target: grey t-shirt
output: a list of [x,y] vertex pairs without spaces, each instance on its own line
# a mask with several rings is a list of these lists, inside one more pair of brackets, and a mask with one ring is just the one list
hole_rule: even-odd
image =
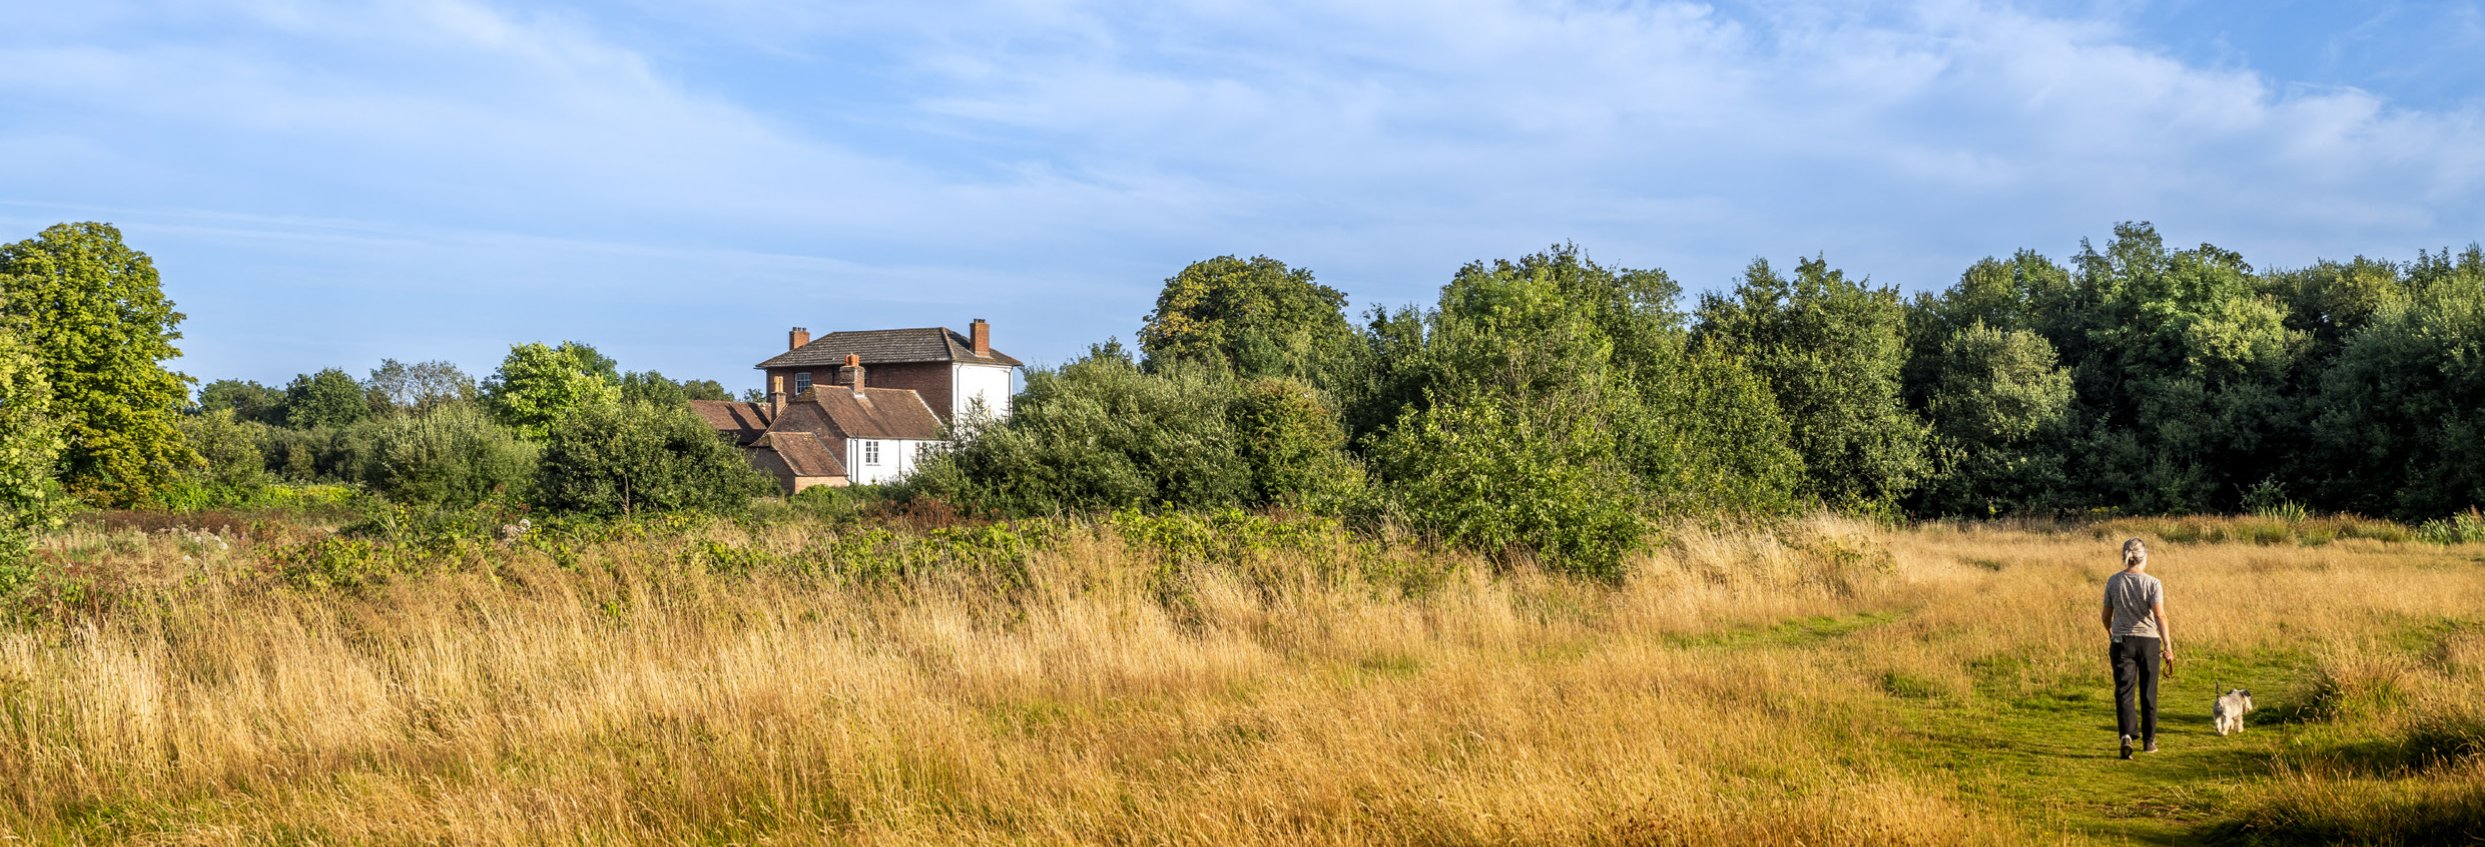
[[2162,637],[2152,608],[2163,601],[2163,588],[2159,580],[2144,573],[2122,571],[2110,577],[2105,586],[2104,601],[2112,614],[2111,634],[2117,636],[2156,638]]

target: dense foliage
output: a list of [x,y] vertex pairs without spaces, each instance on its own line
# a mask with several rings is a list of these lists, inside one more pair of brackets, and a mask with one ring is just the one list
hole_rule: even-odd
[[[1611,576],[1667,517],[1765,517],[1822,508],[1892,517],[2341,511],[2426,522],[2428,539],[2485,534],[2485,255],[2477,246],[2400,263],[2364,258],[2266,271],[2217,246],[2170,247],[2149,224],[2131,223],[2061,263],[2029,250],[1972,263],[1951,286],[1906,297],[1812,256],[1784,271],[1762,259],[1727,289],[1690,298],[1664,271],[1602,266],[1571,245],[1458,268],[1430,304],[1372,308],[1350,321],[1344,294],[1270,257],[1204,259],[1168,278],[1138,330],[1139,356],[1111,341],[1060,367],[1031,369],[1009,420],[973,423],[892,491],[811,496],[842,506],[1000,517],[1129,510],[1271,509],[1313,512],[1568,570]],[[147,260],[106,225],[78,223],[0,251],[0,558],[22,546],[60,490],[96,504],[231,505],[311,484],[370,494],[416,509],[538,509],[599,515],[738,510],[769,487],[686,403],[729,397],[724,385],[627,370],[582,342],[520,344],[480,383],[447,362],[385,360],[360,381],[341,368],[311,369],[280,389],[233,378],[208,383],[180,416],[182,376],[164,368],[178,321]]]
[[773,488],[773,482],[750,465],[731,444],[683,406],[664,407],[625,403],[591,405],[555,423],[545,441],[537,473],[535,502],[555,510],[607,516],[674,511],[732,511]]
[[34,533],[41,528],[49,510],[59,438],[49,415],[51,397],[42,362],[4,325],[0,325],[0,590],[14,581]]
[[198,461],[176,429],[177,414],[187,403],[188,377],[167,369],[163,363],[178,356],[176,328],[183,317],[164,296],[151,258],[123,244],[119,230],[104,223],[53,225],[35,238],[0,247],[0,323],[9,326],[40,362],[50,390],[50,418],[62,435],[60,481],[74,494],[114,506],[135,503]]

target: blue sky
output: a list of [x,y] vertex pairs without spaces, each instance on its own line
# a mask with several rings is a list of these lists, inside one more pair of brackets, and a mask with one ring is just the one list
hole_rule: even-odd
[[87,2],[20,7],[0,34],[0,235],[14,241],[63,220],[109,220],[153,258],[184,313],[183,372],[280,383],[298,371],[444,357],[484,375],[514,341],[585,339],[630,367],[754,386],[753,362],[782,348],[783,331],[994,322],[996,346],[1033,362],[1058,362],[1109,336],[1131,337],[1162,279],[1199,257],[1264,254],[1307,268],[1363,306],[1429,301],[1458,265],[1570,241],[1607,264],[1665,268],[1692,291],[1723,288],[1751,258],[1824,254],[1835,266],[1913,291],[1947,286],[1972,259],[2025,247],[2062,257],[2122,220],[2153,220],[2173,243],[2216,242],[2267,268],[2363,254],[2400,259],[2485,238],[2485,16],[2478,3],[1555,3],[1453,0],[1355,2],[997,2],[796,4],[742,0],[520,6],[479,0]]

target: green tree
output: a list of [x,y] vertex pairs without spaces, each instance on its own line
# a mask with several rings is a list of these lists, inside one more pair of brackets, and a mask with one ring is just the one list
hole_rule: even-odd
[[277,425],[285,424],[284,391],[252,381],[233,379],[224,379],[207,383],[198,391],[198,406],[202,412],[231,411],[238,420]]
[[51,226],[37,237],[0,248],[0,322],[9,325],[41,362],[51,394],[51,415],[62,432],[61,479],[71,493],[110,505],[134,504],[199,461],[180,437],[175,421],[188,402],[188,378],[163,367],[165,361],[179,356],[177,327],[183,317],[164,296],[151,259],[123,244],[120,232],[106,223],[82,223]]
[[496,421],[528,438],[543,439],[562,420],[592,408],[619,403],[620,391],[611,360],[596,353],[593,348],[579,342],[565,342],[557,346],[532,343],[513,346],[496,373],[484,382],[481,395]]
[[391,417],[377,424],[363,478],[372,490],[398,502],[462,508],[496,498],[524,499],[537,474],[538,446],[493,423],[481,410],[470,404],[447,404],[423,413]]
[[59,448],[58,427],[48,413],[51,397],[42,361],[5,326],[0,326],[0,593],[5,593],[25,576],[24,560],[34,536],[44,525],[50,510]]
[[328,368],[312,374],[300,374],[285,388],[285,424],[298,429],[346,426],[371,417],[373,409],[366,389],[342,369]]
[[1365,472],[1346,451],[1345,435],[1336,412],[1311,385],[1291,378],[1261,377],[1240,384],[1232,414],[1239,452],[1250,467],[1255,503],[1285,505],[1322,513],[1335,512],[1351,506],[1364,490]]
[[2485,503],[2485,366],[2485,251],[2473,244],[2461,254],[2424,255],[2408,269],[2405,295],[2383,298],[2371,320],[2345,340],[2335,362],[2321,378],[2314,431],[2328,470],[2319,482],[2329,502],[2356,511],[2416,519],[2438,517]]
[[1918,513],[1981,517],[2062,510],[2067,479],[2061,437],[2071,419],[2073,396],[2070,372],[2058,366],[2052,346],[2031,330],[1997,330],[1978,321],[1952,333],[1930,362],[1927,413],[1931,423],[1930,450],[1935,471],[1913,501]]
[[2116,238],[2103,251],[2084,246],[2075,283],[2089,304],[2081,319],[2084,350],[2064,349],[2081,402],[2084,429],[2071,475],[2091,486],[2088,497],[2097,504],[2146,512],[2201,511],[2234,507],[2245,488],[2267,478],[2307,449],[2308,408],[2289,379],[2308,340],[2307,332],[2287,326],[2288,310],[2238,254],[2209,245],[2182,251],[2168,250],[2152,227],[2128,223],[2116,227]]
[[971,513],[1024,515],[1098,511],[1131,507],[1198,508],[1246,505],[1256,496],[1253,467],[1240,453],[1232,413],[1237,401],[1234,382],[1209,368],[1173,367],[1153,374],[1142,371],[1119,345],[1109,343],[1056,370],[1032,370],[1008,420],[966,432],[961,446],[927,460],[901,489],[909,497],[932,496]]
[[655,371],[633,371],[623,375],[619,383],[621,397],[626,401],[655,405],[683,405],[691,399],[684,385],[670,379]]
[[683,380],[680,384],[686,399],[696,401],[731,401],[735,397],[719,382],[712,379]]
[[365,385],[380,400],[373,406],[391,411],[428,411],[446,404],[472,401],[476,396],[476,382],[453,363],[438,360],[408,363],[386,358],[379,367],[372,370]]
[[1792,279],[1777,274],[1765,260],[1755,260],[1730,296],[1704,295],[1699,311],[1701,336],[1752,367],[1770,385],[1804,469],[1802,494],[1837,507],[1887,508],[1913,488],[1925,474],[1924,425],[1906,408],[1901,395],[1901,373],[1906,361],[1905,313],[1893,288],[1871,288],[1814,258],[1801,261]]
[[1303,380],[1324,390],[1335,391],[1352,381],[1363,346],[1344,314],[1345,294],[1316,282],[1312,273],[1263,256],[1247,259],[1222,256],[1193,263],[1167,279],[1139,334],[1139,343],[1149,369],[1179,365],[1224,368],[1240,378],[1285,377]]
[[754,468],[729,441],[721,438],[685,406],[654,406],[614,402],[588,405],[552,424],[538,464],[535,494],[537,504],[556,511],[606,516],[685,511],[732,513],[747,508],[751,499],[774,490],[774,482]]
[[1371,345],[1380,355],[1371,399],[1396,398],[1395,420],[1366,436],[1373,468],[1398,519],[1439,538],[1499,554],[1524,552],[1560,568],[1613,574],[1648,526],[1634,516],[1645,512],[1714,513],[1782,509],[1800,469],[1772,400],[1752,373],[1711,347],[1693,347],[1676,302],[1680,289],[1660,271],[1604,268],[1566,244],[1517,260],[1470,264],[1453,277],[1429,312],[1375,313]]
[[222,501],[243,500],[268,482],[262,445],[266,425],[253,421],[243,420],[229,408],[183,417],[181,427],[185,438],[205,462],[191,478],[201,486],[218,492]]

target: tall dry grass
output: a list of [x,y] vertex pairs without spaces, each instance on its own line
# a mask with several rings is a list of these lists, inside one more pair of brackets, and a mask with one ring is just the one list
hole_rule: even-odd
[[[789,552],[825,543],[824,531],[793,526],[598,543],[558,558],[513,548],[472,567],[345,590],[301,590],[266,579],[268,547],[90,529],[55,541],[120,570],[124,597],[95,611],[0,629],[0,835],[35,842],[266,843],[1965,844],[2077,839],[1973,796],[1958,775],[1927,769],[1898,727],[1921,697],[1981,697],[1999,657],[2028,691],[2095,669],[2094,598],[2115,542],[2084,533],[1938,527],[1902,532],[1819,518],[1769,533],[1683,529],[1617,586],[1515,572],[1408,545],[1385,554],[1435,576],[1418,582],[1372,577],[1299,550],[1214,566],[1178,566],[1102,527],[1084,527],[1030,556],[1009,590],[933,572],[867,583],[764,568],[720,574],[683,551],[714,544]],[[2158,551],[2186,651],[2325,650],[2382,656],[2408,621],[2448,620],[2485,607],[2485,582],[2452,551],[2358,539],[2315,548],[2168,545]],[[2460,641],[2455,661],[2438,685],[2476,685],[2474,646]]]

